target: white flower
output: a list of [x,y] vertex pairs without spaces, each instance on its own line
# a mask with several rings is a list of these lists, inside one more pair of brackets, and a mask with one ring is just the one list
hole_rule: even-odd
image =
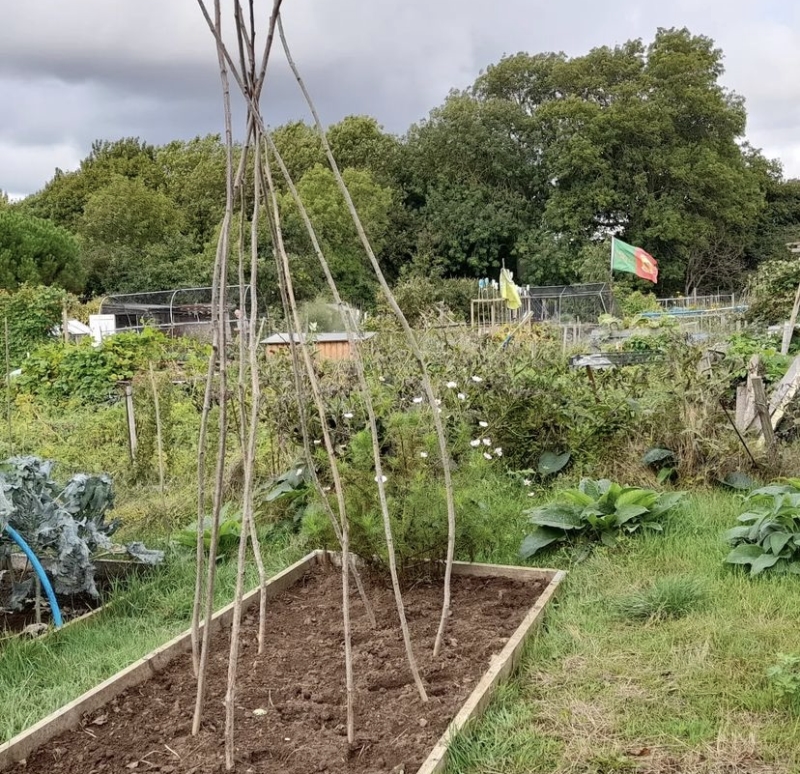
[[470,445],[474,448],[476,448],[480,446],[481,442],[479,439],[475,439],[471,441],[470,440]]
[[535,496],[535,492],[528,492],[528,497],[533,497]]
[[423,402],[423,398],[421,397],[414,397],[412,402],[415,404],[419,404]]
[[329,486],[325,486],[327,487],[323,487],[322,491],[326,493],[331,491],[331,487]]
[[460,393],[457,394],[458,399],[463,401],[464,400],[466,399],[466,395],[465,394],[460,392]]
[[[388,480],[386,476],[384,475],[383,474],[380,478],[380,482],[383,483],[384,483]],[[377,476],[373,479],[377,482],[376,483],[379,481],[378,476]]]
[[297,476],[301,476],[303,474],[304,470],[304,468],[302,467],[300,467],[296,469],[295,473]]
[[436,399],[435,401],[435,405],[438,406],[440,406],[442,401],[440,399]]
[[503,451],[501,447],[496,447],[494,450],[494,454],[499,457],[503,455]]
[[319,445],[322,443],[321,440],[315,439],[313,441],[314,446],[315,445]]
[[483,455],[485,459],[490,460],[492,459],[492,455],[490,453],[486,452],[485,451]]
[[524,479],[522,483],[523,483],[523,486],[527,487],[531,486],[532,481],[529,479]]
[[488,422],[484,421],[479,421],[479,426],[482,428],[487,428],[488,426]]
[[491,446],[491,442],[492,443],[490,438],[484,438],[482,441],[483,445],[487,446]]
[[347,412],[342,416],[347,419],[352,419],[354,416],[355,415],[351,412]]
[[479,376],[475,375],[473,375],[472,377],[471,375],[471,380],[476,383],[481,383],[483,380],[483,378]]
[[386,381],[385,377],[381,376],[379,378],[379,382],[384,383]]
[[427,456],[429,456],[427,452],[423,451],[422,450],[419,454],[420,457],[424,459],[429,457]]
[[450,389],[454,389],[458,386],[456,382],[454,381],[450,381],[446,383],[446,387]]

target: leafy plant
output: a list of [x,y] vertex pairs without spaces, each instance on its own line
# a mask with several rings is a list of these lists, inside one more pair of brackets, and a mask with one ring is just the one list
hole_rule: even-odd
[[568,464],[571,458],[571,452],[566,452],[561,454],[557,454],[551,451],[544,451],[540,457],[538,462],[537,469],[538,474],[544,478],[558,473]]
[[742,491],[748,491],[753,489],[757,486],[757,482],[752,477],[745,473],[738,471],[729,472],[724,478],[718,480],[720,484],[731,489]]
[[151,361],[160,359],[164,352],[168,339],[164,334],[149,328],[139,333],[120,333],[105,339],[98,348],[91,340],[86,339],[74,344],[54,342],[40,346],[23,362],[22,373],[16,382],[20,390],[49,401],[56,402],[77,399],[87,403],[97,403],[106,401],[115,394],[119,382],[131,379]]
[[[231,556],[238,549],[241,527],[240,514],[233,511],[233,506],[228,503],[222,506],[220,514],[220,522],[218,532],[218,545],[217,552],[220,559]],[[175,535],[174,542],[178,545],[190,549],[195,549],[197,541],[197,526],[196,522],[186,527]],[[205,517],[203,525],[203,541],[206,554],[210,549],[213,523],[211,517]]]
[[734,546],[725,561],[730,564],[749,566],[751,575],[755,576],[768,569],[778,572],[800,573],[800,479],[788,479],[783,483],[776,483],[754,490],[745,500],[745,511],[737,518],[743,524],[727,531],[724,538]]
[[637,620],[662,620],[684,616],[701,605],[706,597],[705,587],[694,578],[678,576],[658,578],[648,587],[639,590],[618,600],[616,607],[622,617]]
[[309,475],[305,464],[296,464],[284,472],[276,476],[266,483],[256,495],[259,502],[264,509],[279,510],[278,516],[290,516],[296,524],[302,519],[305,508],[307,506],[310,492],[309,483]]
[[559,500],[524,512],[535,528],[523,541],[519,551],[523,558],[529,558],[542,549],[554,543],[582,539],[601,542],[614,547],[620,534],[631,534],[640,530],[663,531],[661,520],[678,503],[682,493],[659,493],[652,490],[633,487],[625,487],[606,479],[601,480],[583,479],[578,488],[563,491]]
[[[113,504],[112,482],[108,476],[74,475],[63,488],[51,477],[54,463],[34,457],[15,457],[0,464],[0,544],[5,542],[6,553],[10,550],[9,539],[2,533],[8,523],[17,530],[41,561],[53,582],[55,593],[63,595],[85,593],[96,597],[98,593],[95,583],[93,558],[100,552],[127,553],[140,561],[154,565],[163,559],[163,552],[148,550],[138,543],[123,547],[115,546],[110,539],[120,525],[118,520],[105,522],[106,514]],[[30,583],[20,598],[30,596],[34,584]]]
[[794,654],[778,654],[777,663],[767,669],[767,676],[774,690],[781,699],[791,704],[800,704],[800,655]]
[[647,466],[652,468],[656,473],[656,480],[661,484],[675,477],[676,473],[675,464],[676,462],[674,453],[671,450],[657,447],[649,450],[642,458],[642,463]]

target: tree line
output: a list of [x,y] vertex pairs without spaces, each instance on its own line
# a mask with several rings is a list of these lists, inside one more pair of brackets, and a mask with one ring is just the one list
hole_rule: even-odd
[[[329,127],[326,133],[386,274],[394,280],[495,276],[503,264],[524,284],[558,284],[608,278],[608,239],[612,234],[645,248],[660,261],[660,294],[738,288],[748,273],[769,260],[785,258],[785,244],[800,233],[800,181],[784,179],[779,162],[767,158],[745,141],[746,109],[742,98],[720,86],[724,56],[709,38],[681,29],[659,29],[649,45],[637,39],[570,58],[562,53],[512,54],[485,69],[468,89],[454,92],[402,136],[389,135],[372,116],[351,116]],[[217,134],[154,146],[137,138],[96,142],[76,171],[58,171],[42,190],[13,205],[0,196],[0,288],[12,289],[24,282],[58,285],[87,296],[208,284],[225,198],[225,147]],[[273,136],[313,220],[346,300],[369,308],[375,301],[375,285],[315,131],[302,121],[278,126]],[[310,299],[322,292],[325,283],[289,194],[280,189],[282,220],[299,298]],[[262,299],[278,302],[267,215],[262,220]]]

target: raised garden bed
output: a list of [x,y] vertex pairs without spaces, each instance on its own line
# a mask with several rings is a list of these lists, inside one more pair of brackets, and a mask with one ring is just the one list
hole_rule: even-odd
[[[78,594],[59,597],[59,604],[64,624],[73,623],[79,620],[83,620],[99,612],[107,604],[109,595],[115,583],[151,570],[152,566],[129,560],[99,559],[94,562],[96,583],[100,596],[96,598],[88,594]],[[33,604],[27,605],[21,610],[0,610],[0,640],[23,632],[34,636],[46,632],[48,627],[52,622],[50,607],[43,593],[40,611],[42,626],[40,631],[36,624],[36,610]],[[28,568],[27,560],[23,555],[13,554],[11,558],[11,571],[0,576],[0,599],[6,598],[12,579],[18,582],[32,576],[32,572]]]
[[[407,611],[421,671],[431,700],[424,706],[415,692],[405,661],[390,589],[378,581],[367,585],[379,621],[376,630],[369,625],[360,602],[353,600],[353,637],[356,684],[356,744],[349,750],[346,742],[340,600],[340,573],[332,569],[321,552],[315,552],[270,580],[265,654],[258,657],[256,643],[258,589],[247,596],[237,697],[237,771],[298,773],[403,771],[430,774],[444,770],[448,740],[456,730],[483,711],[496,685],[514,669],[527,637],[532,634],[565,574],[557,571],[458,563],[454,571],[453,610],[443,654],[435,661],[431,654],[441,603],[441,584],[419,583],[405,593]],[[224,771],[222,735],[231,605],[213,616],[214,635],[204,724],[198,737],[190,733],[195,690],[188,631],[0,747],[0,770],[25,759],[27,773],[152,771],[205,773]]]

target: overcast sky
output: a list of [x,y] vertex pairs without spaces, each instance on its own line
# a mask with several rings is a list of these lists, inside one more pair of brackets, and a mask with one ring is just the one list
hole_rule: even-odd
[[[326,124],[350,114],[372,114],[390,131],[401,133],[442,101],[450,89],[468,86],[481,69],[506,53],[560,50],[574,56],[600,45],[613,45],[638,36],[650,42],[657,27],[687,26],[693,33],[711,36],[726,54],[724,84],[746,97],[749,118],[747,138],[771,157],[781,159],[787,177],[800,177],[800,9],[794,0],[588,0],[308,0],[285,0],[283,16],[288,38]],[[220,131],[222,122],[215,50],[195,0],[3,0],[0,33],[0,188],[17,197],[40,189],[58,167],[72,170],[87,153],[93,140],[138,136],[155,143]],[[274,125],[305,115],[285,66],[276,58],[268,88],[268,121]],[[272,0],[259,0],[266,9]]]

